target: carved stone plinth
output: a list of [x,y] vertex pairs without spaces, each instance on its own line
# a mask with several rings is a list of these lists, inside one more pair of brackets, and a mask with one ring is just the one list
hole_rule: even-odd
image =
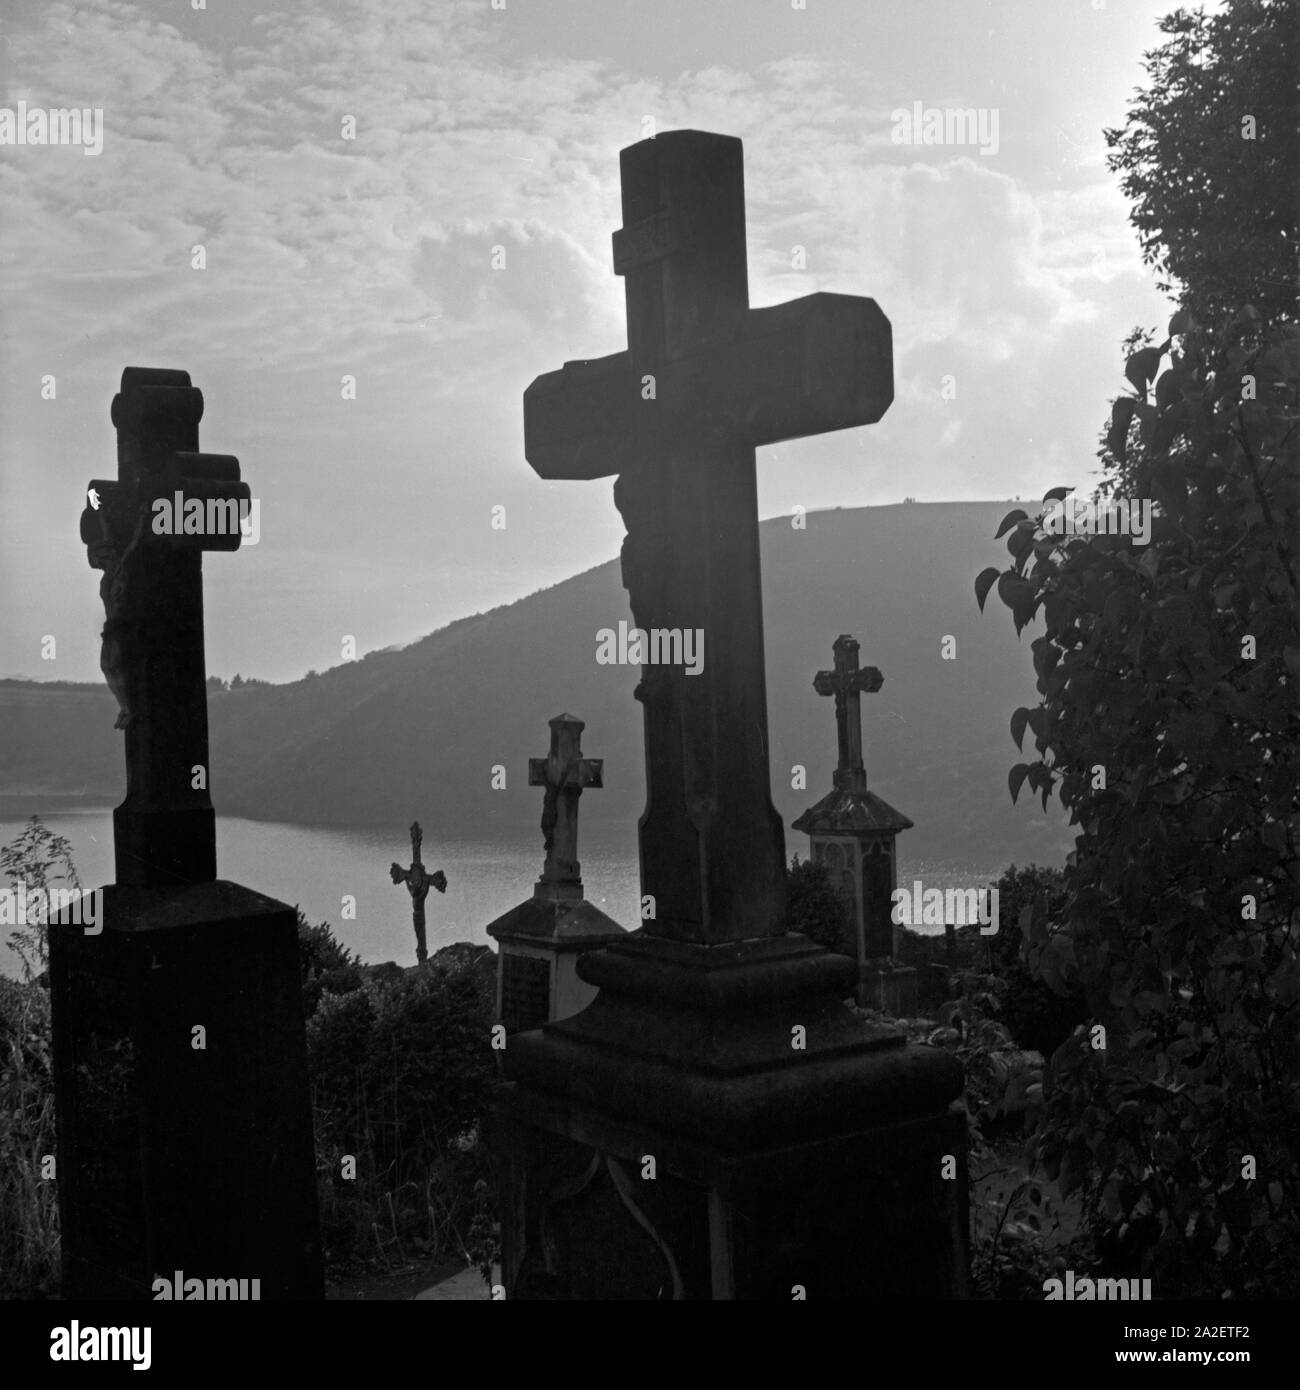
[[323,1297],[314,1161],[295,910],[235,883],[216,881],[179,888],[105,887],[102,933],[87,937],[80,926],[50,925],[50,972],[58,1126],[57,1169],[65,1298],[151,1298],[153,1278],[259,1279],[262,1300]]
[[577,973],[582,955],[620,938],[626,930],[583,897],[581,885],[538,885],[535,895],[488,925],[485,932],[499,943],[496,1015],[510,1034],[575,1014],[590,1004],[597,990]]
[[854,964],[794,936],[710,946],[656,941],[637,933],[582,960],[579,972],[601,988],[596,1000],[578,1016],[511,1038],[504,1059],[509,1085],[501,1104],[503,1274],[508,1299],[848,1299],[967,1296],[965,1131],[961,1069],[944,1052],[908,1044],[893,1030],[866,1027],[839,1001],[854,988]]

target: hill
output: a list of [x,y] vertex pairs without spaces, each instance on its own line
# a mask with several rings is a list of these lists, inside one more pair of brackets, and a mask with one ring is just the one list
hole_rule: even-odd
[[[383,652],[286,685],[253,687],[209,695],[214,797],[219,812],[256,819],[323,824],[405,823],[418,815],[429,833],[492,837],[536,828],[541,798],[527,786],[527,758],[547,751],[547,719],[564,709],[586,720],[584,751],[605,760],[605,789],[583,799],[583,821],[635,819],[643,805],[641,710],[632,697],[637,669],[596,664],[597,631],[631,619],[615,560],[510,605],[456,622],[401,650]],[[1035,699],[1028,633],[1019,640],[997,604],[981,617],[972,594],[973,576],[1002,555],[992,535],[1008,503],[901,504],[809,514],[805,531],[778,517],[761,524],[773,799],[787,823],[829,789],[836,747],[832,702],[814,694],[812,674],[831,663],[831,642],[843,631],[859,637],[863,664],[882,668],[884,689],[863,699],[865,757],[871,787],[917,823],[906,835],[909,858],[987,863],[1059,861],[1073,840],[1057,808],[1010,805],[1005,776],[1017,753],[1007,731],[1012,708]],[[120,798],[123,770],[112,699],[102,687],[0,681],[0,771],[10,807],[21,814],[64,799],[101,803]],[[791,768],[807,767],[807,791],[791,790]],[[508,770],[505,791],[490,786],[497,764]],[[956,640],[956,659],[940,656],[945,635]],[[791,850],[805,847],[803,836],[787,833]]]

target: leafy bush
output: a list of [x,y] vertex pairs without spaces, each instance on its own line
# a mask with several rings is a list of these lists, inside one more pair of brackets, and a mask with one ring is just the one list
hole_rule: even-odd
[[[1017,745],[1032,731],[1038,758],[1011,768],[1010,792],[1057,793],[1081,831],[1065,872],[1066,901],[1057,922],[1033,913],[1024,964],[1058,994],[1082,991],[1093,1026],[1077,1029],[1052,1054],[1037,1152],[1064,1194],[1079,1192],[1098,1253],[1132,1274],[1135,1262],[1166,1297],[1280,1297],[1300,1293],[1300,711],[1300,609],[1294,548],[1300,529],[1300,332],[1295,321],[1296,207],[1265,174],[1294,144],[1293,78],[1300,35],[1294,5],[1244,0],[1209,19],[1178,12],[1161,23],[1172,40],[1147,61],[1152,83],[1113,142],[1149,258],[1183,283],[1165,343],[1136,332],[1125,372],[1134,392],[1115,401],[1103,446],[1099,496],[1154,500],[1150,545],[1139,548],[1128,535],[1067,535],[1018,509],[1002,521],[1011,568],[984,570],[975,583],[980,605],[995,585],[1020,632],[1041,613],[1046,630],[1031,643],[1041,703],[1011,715]],[[1236,113],[1250,111],[1262,144],[1243,139]]]
[[299,957],[302,975],[305,1014],[309,1017],[315,1010],[323,994],[344,994],[359,988],[364,977],[360,957],[337,941],[328,922],[310,926],[300,909],[297,914]]
[[998,1015],[1018,1045],[1049,1057],[1087,1016],[1086,1001],[1078,988],[1053,989],[1029,971],[1025,963],[1027,941],[1021,925],[1029,923],[1029,914],[1036,914],[1040,921],[1059,922],[1069,899],[1062,870],[1031,865],[1022,869],[1012,865],[998,879],[1001,931],[990,943],[994,966],[1006,985]]
[[[322,1225],[328,1255],[334,1259],[360,1254],[490,1262],[490,1163],[481,1132],[497,1080],[490,1040],[494,1000],[489,974],[473,967],[440,967],[435,959],[428,968],[405,971],[395,977],[369,977],[349,993],[323,994],[308,1024],[308,1049],[321,1190]],[[342,1177],[344,1155],[355,1158],[356,1180]]]

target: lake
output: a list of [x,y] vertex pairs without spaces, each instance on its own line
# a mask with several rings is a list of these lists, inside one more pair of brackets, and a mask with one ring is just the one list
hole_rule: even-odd
[[[404,828],[302,826],[217,817],[218,873],[302,909],[310,922],[328,921],[338,939],[368,962],[414,963],[415,947],[408,891],[391,883],[389,864],[410,862],[410,837]],[[449,878],[446,894],[430,893],[426,904],[429,952],[456,941],[491,944],[483,928],[530,895],[544,858],[540,829],[531,836],[494,841],[425,839],[421,854],[428,870],[443,869]],[[635,823],[614,831],[607,826],[584,827],[579,849],[587,898],[623,925],[636,926],[639,899]],[[56,810],[41,817],[45,825],[69,840],[83,888],[91,888],[113,881],[112,808]],[[916,877],[937,888],[980,885],[998,874],[1002,867],[908,861],[900,839],[899,883],[908,885]],[[8,929],[0,929],[0,974],[21,975],[21,965],[7,945]],[[23,819],[0,818],[0,844],[8,844],[23,829]],[[807,856],[807,837],[789,832],[786,852]],[[341,903],[346,894],[356,898],[356,920],[341,920]]]

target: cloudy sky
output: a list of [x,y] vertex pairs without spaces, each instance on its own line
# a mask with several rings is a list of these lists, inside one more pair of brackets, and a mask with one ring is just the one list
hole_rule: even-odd
[[[1119,342],[1137,322],[1156,326],[1168,311],[1140,262],[1125,203],[1104,163],[1103,126],[1120,124],[1167,3],[1133,0],[806,0],[577,0],[308,0],[274,8],[264,0],[6,1],[0,28],[0,106],[103,108],[103,149],[0,146],[0,675],[97,681],[101,606],[76,528],[88,479],[116,474],[109,404],[125,364],[187,369],[206,397],[201,448],[238,455],[261,508],[260,544],[205,560],[209,671],[284,680],[337,663],[347,634],[363,651],[413,640],[449,620],[511,600],[616,555],[623,534],[609,482],[542,483],[523,459],[521,392],[538,373],[625,347],[622,283],[611,271],[610,232],[619,225],[618,151],[652,130],[692,127],[741,136],[745,146],[751,302],[758,307],[823,289],[875,297],[894,325],[896,402],[879,425],[760,452],[761,515],[841,505],[1039,495],[1058,482],[1087,486],[1107,402],[1121,385]],[[997,147],[898,144],[891,113],[917,104],[996,113]],[[57,637],[56,661],[40,659],[44,636]],[[356,400],[342,399],[343,376],[356,377]]]

